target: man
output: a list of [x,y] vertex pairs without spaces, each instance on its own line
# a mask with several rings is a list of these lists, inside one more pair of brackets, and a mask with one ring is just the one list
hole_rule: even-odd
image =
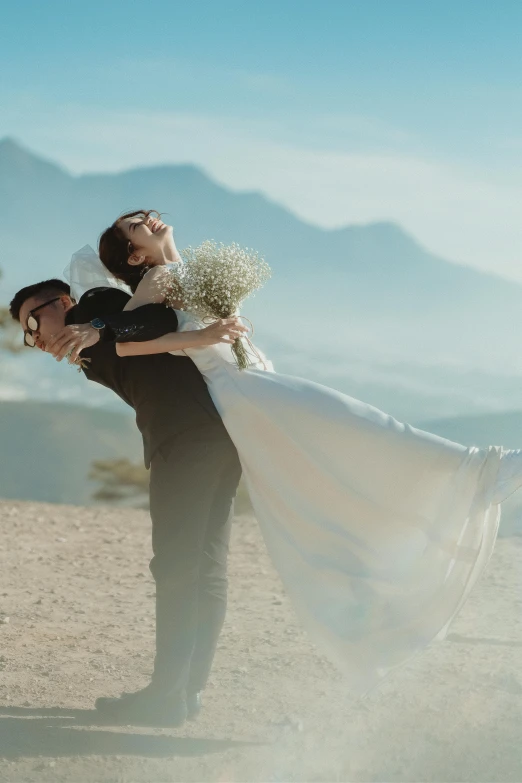
[[[99,697],[95,706],[104,715],[125,723],[150,723],[175,726],[200,712],[200,694],[208,678],[217,642],[225,616],[227,586],[226,565],[234,499],[241,471],[236,451],[213,404],[203,378],[190,359],[166,354],[135,357],[118,357],[115,342],[147,341],[177,330],[177,318],[173,309],[155,303],[122,313],[129,296],[117,288],[95,288],[84,294],[78,304],[71,298],[69,285],[56,278],[26,287],[16,294],[10,305],[11,316],[22,326],[25,344],[61,356],[72,351],[81,351],[82,369],[87,378],[111,389],[136,411],[136,423],[143,437],[145,463],[150,469],[150,504],[153,556],[150,566],[156,585],[156,654],[151,682],[142,690],[116,698]],[[209,330],[208,344],[228,341],[239,333],[236,319],[228,319]]]

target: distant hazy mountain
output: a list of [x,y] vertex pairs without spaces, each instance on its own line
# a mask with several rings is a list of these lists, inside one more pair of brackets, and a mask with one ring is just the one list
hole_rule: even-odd
[[[478,369],[470,370],[455,364],[445,365],[398,362],[381,362],[370,356],[338,355],[332,350],[320,352],[306,346],[296,347],[275,337],[264,339],[262,345],[276,361],[276,367],[279,371],[325,384],[386,411],[402,421],[413,422],[467,415],[477,415],[522,409],[522,378],[507,368],[503,374]],[[97,384],[88,381],[65,362],[57,363],[49,355],[27,349],[13,356],[0,351],[0,400],[35,400],[83,405],[128,412],[128,407],[111,391]]]
[[[179,248],[210,238],[225,242],[235,241],[263,252],[275,272],[268,286],[245,305],[245,312],[255,323],[255,341],[269,353],[279,371],[306,377],[330,385],[373,404],[407,421],[522,408],[522,286],[454,264],[430,254],[393,223],[348,226],[337,230],[326,230],[307,224],[258,193],[234,192],[216,183],[194,166],[162,166],[113,174],[73,176],[58,165],[38,158],[10,139],[0,141],[0,268],[6,273],[0,283],[0,305],[20,286],[50,276],[60,276],[72,252],[87,242],[95,245],[100,231],[117,215],[130,208],[154,207],[169,214]],[[0,355],[0,399],[38,398],[114,406],[116,397],[47,357],[26,352],[13,358]]]
[[471,446],[487,447],[489,445],[495,445],[510,449],[522,448],[522,412],[518,411],[496,414],[489,414],[485,416],[462,416],[421,422],[417,427],[457,442]]
[[286,340],[311,352],[327,346],[340,362],[354,356],[461,363],[470,366],[511,365],[522,372],[519,335],[522,328],[522,287],[490,274],[485,274],[435,257],[393,223],[348,226],[329,231],[304,223],[285,209],[256,192],[235,192],[214,182],[199,169],[189,165],[170,165],[139,169],[116,174],[73,176],[56,164],[39,159],[11,139],[0,141],[0,266],[5,269],[4,296],[29,281],[61,273],[72,252],[86,242],[95,244],[102,229],[124,209],[152,206],[166,213],[174,225],[179,248],[210,238],[225,242],[235,241],[263,252],[275,272],[267,288],[247,305],[248,314],[255,318],[258,337],[284,335]]
[[[92,492],[97,487],[87,478],[92,460],[127,458],[135,462],[142,462],[141,439],[131,414],[77,406],[26,401],[22,402],[0,402],[0,498],[32,500],[79,505],[92,505]],[[421,422],[419,427],[464,444],[483,446],[494,444],[510,448],[522,447],[522,412],[486,416],[460,417],[438,421]],[[501,534],[508,535],[514,532],[522,532],[522,499],[516,495],[506,506]]]
[[132,417],[123,413],[50,403],[1,401],[0,409],[0,497],[88,505],[92,502],[91,497],[96,485],[87,480],[91,462],[97,459],[128,458],[135,461],[142,460],[141,438]]

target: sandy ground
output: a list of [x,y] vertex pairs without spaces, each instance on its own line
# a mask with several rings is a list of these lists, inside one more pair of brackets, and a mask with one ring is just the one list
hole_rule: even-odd
[[239,518],[235,523],[230,568],[230,607],[201,718],[177,731],[100,725],[92,708],[95,697],[137,688],[148,681],[153,653],[153,583],[148,571],[150,548],[148,515],[144,512],[71,507],[7,501],[0,503],[1,528],[0,637],[0,781],[147,781],[418,781],[522,781],[521,720],[522,699],[521,630],[522,538],[501,539],[486,575],[455,622],[450,636],[396,672],[367,701],[355,702],[344,691],[341,676],[314,650],[298,627],[252,518]]

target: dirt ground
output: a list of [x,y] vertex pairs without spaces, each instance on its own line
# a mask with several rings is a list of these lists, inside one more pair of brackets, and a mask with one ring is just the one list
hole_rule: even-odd
[[146,512],[75,507],[0,501],[0,781],[84,781],[105,783],[177,781],[406,781],[442,783],[452,781],[522,781],[521,720],[522,698],[521,629],[522,538],[500,539],[488,572],[453,625],[449,639],[434,646],[395,673],[365,701],[354,702],[344,690],[342,678],[310,645],[298,627],[252,518],[239,518],[235,524],[231,554],[229,611],[200,720],[175,731],[97,724],[93,703],[96,697],[134,689],[148,682],[153,654],[153,583],[148,571],[150,552],[149,520]]

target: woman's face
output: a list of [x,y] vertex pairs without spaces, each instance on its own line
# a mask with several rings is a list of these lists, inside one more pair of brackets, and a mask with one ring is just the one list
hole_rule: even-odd
[[165,263],[165,249],[174,247],[172,226],[167,225],[158,218],[150,216],[138,216],[123,218],[117,221],[117,225],[134,248],[132,257],[145,257],[148,261],[158,265]]

